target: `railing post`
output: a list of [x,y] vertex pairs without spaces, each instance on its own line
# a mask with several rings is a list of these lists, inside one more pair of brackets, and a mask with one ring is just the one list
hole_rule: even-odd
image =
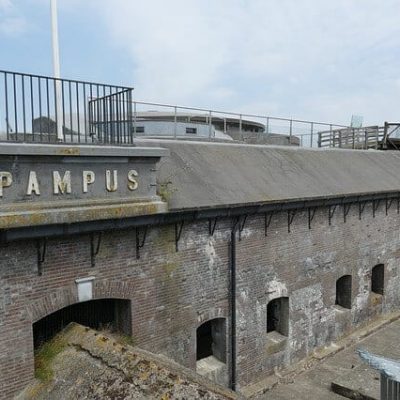
[[239,129],[240,136],[242,141],[243,141],[243,137],[242,126],[242,114],[240,114]]
[[132,118],[132,90],[130,89],[127,93],[127,122],[128,134],[132,144],[133,142],[134,133],[132,133],[132,127],[133,123]]
[[227,126],[226,117],[224,117],[224,134],[228,133],[227,132]]
[[212,134],[212,112],[210,109],[209,114],[209,122],[208,120],[209,126],[209,137],[211,140]]
[[177,106],[174,106],[174,137],[176,140],[177,136]]
[[291,141],[292,135],[292,131],[293,123],[292,119],[290,119],[290,133],[289,131],[290,143]]
[[353,127],[352,132],[352,149],[355,149],[355,130]]
[[311,132],[310,145],[311,149],[313,146],[313,142],[314,128],[314,124],[315,123],[311,122]]
[[133,136],[135,139],[137,132],[137,104],[135,100],[133,104],[134,108],[133,123]]
[[269,133],[269,122],[270,118],[268,117],[267,116],[266,131],[267,136]]

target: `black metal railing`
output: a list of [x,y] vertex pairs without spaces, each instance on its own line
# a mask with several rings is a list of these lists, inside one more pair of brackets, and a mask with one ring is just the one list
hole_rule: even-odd
[[91,82],[55,78],[0,70],[0,141],[55,143],[59,142],[72,143],[95,143],[128,144],[133,143],[131,120],[132,88]]

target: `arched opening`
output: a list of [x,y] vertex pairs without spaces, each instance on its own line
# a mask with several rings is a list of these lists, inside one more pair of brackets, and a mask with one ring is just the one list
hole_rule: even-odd
[[371,281],[371,291],[377,294],[383,295],[384,293],[384,264],[379,264],[375,266],[374,266],[372,270]]
[[45,342],[51,339],[71,322],[75,322],[89,327],[95,329],[100,329],[104,328],[111,331],[121,333],[127,335],[131,335],[131,307],[130,300],[112,299],[99,299],[70,305],[43,318],[33,324],[33,330],[34,348],[37,349]]
[[196,353],[197,351],[197,361],[208,357],[213,356],[217,359],[222,362],[226,362],[226,337],[225,318],[217,318],[208,321],[199,326],[196,333],[197,338],[196,342],[197,346]]
[[196,369],[197,373],[222,385],[226,385],[228,376],[227,374],[226,355],[226,318],[216,318],[205,322],[197,328],[196,335]]
[[336,282],[336,297],[335,304],[340,306],[344,308],[351,309],[352,305],[352,279],[351,275],[346,275],[339,278]]
[[289,330],[289,301],[288,297],[280,297],[282,298],[277,298],[270,301],[267,306],[267,333],[275,331],[284,336],[288,336]]

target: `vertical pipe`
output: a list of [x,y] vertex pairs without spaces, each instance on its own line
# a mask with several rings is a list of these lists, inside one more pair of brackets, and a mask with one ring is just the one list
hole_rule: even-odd
[[229,290],[231,325],[231,365],[230,384],[232,390],[236,390],[236,233],[237,221],[231,231],[230,246],[230,285]]

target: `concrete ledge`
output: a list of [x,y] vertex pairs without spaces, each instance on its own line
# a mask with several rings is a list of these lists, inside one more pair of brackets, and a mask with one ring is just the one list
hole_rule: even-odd
[[22,155],[45,156],[91,156],[124,157],[161,157],[169,155],[169,150],[161,147],[142,147],[126,146],[90,145],[92,144],[84,145],[52,144],[20,143],[0,142],[0,155]]
[[[0,209],[0,229],[7,229],[32,226],[59,224],[65,224],[89,221],[126,218],[151,214],[164,213],[167,211],[167,203],[160,200],[148,201],[132,201],[123,203],[119,200],[112,203],[108,202],[100,202],[84,205],[72,202],[62,207],[52,204],[52,207],[33,207],[29,210],[15,210],[2,212]],[[14,208],[18,209],[18,205]]]

